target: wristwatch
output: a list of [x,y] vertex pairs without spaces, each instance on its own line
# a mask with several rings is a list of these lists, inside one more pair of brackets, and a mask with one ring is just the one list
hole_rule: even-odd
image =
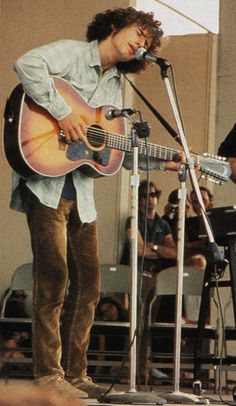
[[157,252],[159,248],[160,247],[156,244],[154,244],[152,248],[153,251]]

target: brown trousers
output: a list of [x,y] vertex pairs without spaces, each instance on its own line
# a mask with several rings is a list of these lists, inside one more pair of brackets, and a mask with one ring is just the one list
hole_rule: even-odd
[[86,352],[88,347],[90,329],[93,323],[95,307],[99,298],[100,284],[100,278],[97,245],[97,231],[96,222],[88,224],[82,224],[79,217],[75,201],[61,199],[58,209],[54,209],[41,204],[30,192],[27,201],[27,218],[30,231],[33,255],[34,292],[33,299],[33,353],[35,378],[56,373],[63,376],[82,378],[86,374],[87,362]]

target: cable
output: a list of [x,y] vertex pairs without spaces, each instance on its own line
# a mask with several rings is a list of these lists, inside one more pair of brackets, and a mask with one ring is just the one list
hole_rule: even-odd
[[[137,316],[138,314],[137,321],[138,319],[137,326],[137,347],[138,353],[140,348],[141,330],[142,322],[141,318],[142,312],[142,278],[145,277],[144,270],[145,253],[146,249],[147,237],[147,230],[148,208],[148,198],[150,187],[150,177],[149,160],[149,156],[147,153],[145,158],[146,162],[146,166],[147,188],[147,196],[145,209],[144,226],[143,247],[139,272],[138,287],[138,303]],[[137,378],[138,382],[139,386],[141,382],[140,375],[140,368],[138,368]],[[147,151],[147,138],[145,138],[145,143],[146,149]],[[138,365],[139,363],[139,358],[138,360]]]
[[[214,277],[216,289],[218,306],[220,317],[222,336],[221,347],[219,357],[219,365],[218,369],[219,375],[219,382],[218,380],[219,386],[219,397],[221,402],[227,405],[236,405],[236,402],[233,402],[227,401],[223,398],[222,389],[223,381],[222,377],[223,371],[223,359],[225,343],[225,326],[223,312],[222,306],[219,289],[218,278],[219,280],[219,275],[218,270],[216,265],[214,268],[214,273],[211,275]],[[215,400],[212,401],[215,402]]]

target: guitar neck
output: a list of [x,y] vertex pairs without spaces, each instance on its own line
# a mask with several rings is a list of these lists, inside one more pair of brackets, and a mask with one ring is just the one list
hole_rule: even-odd
[[[149,143],[146,144],[144,140],[140,140],[138,148],[139,154],[161,160],[168,161],[178,161],[180,152],[172,149],[155,144]],[[132,144],[131,140],[127,137],[122,135],[117,135],[106,133],[105,140],[106,146],[110,148],[117,149],[127,152],[132,152]]]

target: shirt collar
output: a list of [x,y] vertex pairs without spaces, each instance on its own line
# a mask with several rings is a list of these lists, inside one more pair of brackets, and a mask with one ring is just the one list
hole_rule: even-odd
[[[91,61],[89,65],[91,67],[95,67],[97,66],[101,68],[101,63],[99,51],[98,45],[98,41],[96,40],[89,42],[90,50],[90,57]],[[112,75],[120,77],[120,73],[115,65],[109,69],[109,70]]]
[[101,67],[100,54],[99,56],[98,41],[96,40],[89,43],[90,51],[90,58],[91,62],[90,62],[89,66],[93,67],[97,66]]

